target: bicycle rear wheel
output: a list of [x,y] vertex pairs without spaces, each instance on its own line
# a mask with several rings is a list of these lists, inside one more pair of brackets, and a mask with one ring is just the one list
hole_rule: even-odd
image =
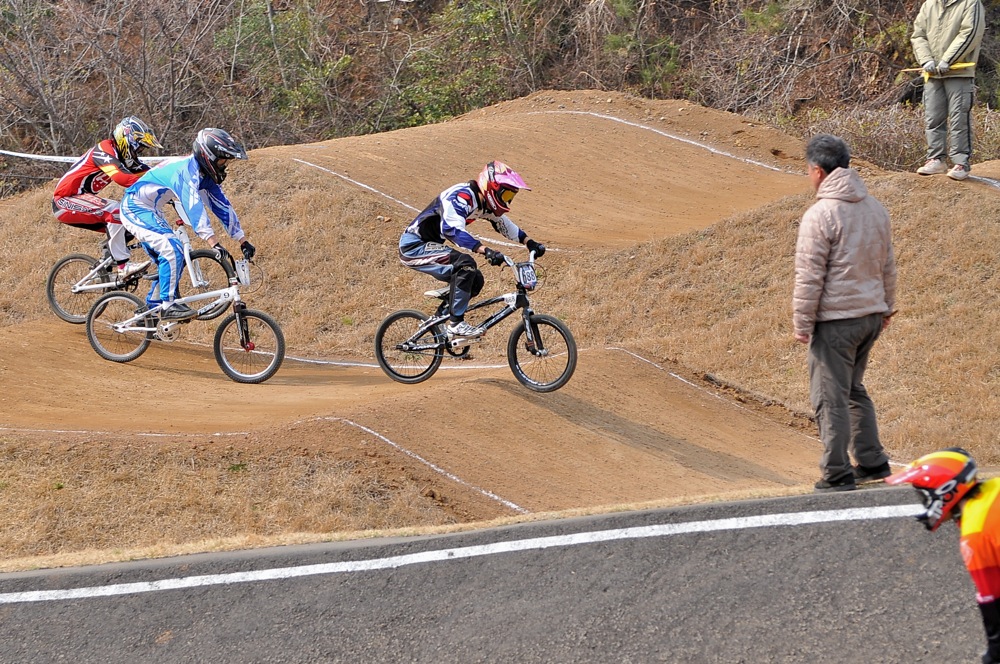
[[515,327],[509,338],[507,352],[509,365],[514,375],[521,384],[536,392],[549,392],[559,389],[569,381],[575,370],[577,359],[577,349],[575,341],[567,326],[557,318],[542,314],[534,314],[530,319],[534,341],[529,340],[524,320]]
[[[285,354],[285,342],[282,330],[274,319],[260,311],[244,310],[240,312],[234,312],[222,321],[217,329],[213,345],[215,357],[220,367],[226,375],[236,382],[255,384],[264,382],[274,375],[282,364]],[[241,333],[241,326],[245,326]]]
[[[142,330],[116,331],[113,326],[147,309],[143,300],[131,293],[119,291],[106,294],[98,298],[89,312],[86,321],[86,333],[91,346],[104,359],[120,363],[129,362],[141,356],[150,345],[152,333]],[[149,328],[155,328],[150,316],[135,324]]]
[[[73,324],[82,324],[86,322],[88,312],[99,296],[106,292],[106,289],[73,293],[71,289],[98,265],[98,260],[88,255],[80,254],[71,254],[59,260],[50,271],[46,284],[46,294],[50,308],[60,319]],[[88,280],[87,284],[112,283],[111,273],[103,269]]]
[[441,326],[434,326],[417,335],[417,330],[429,317],[421,312],[413,310],[402,310],[393,313],[384,319],[376,331],[375,340],[375,352],[378,363],[385,373],[394,380],[408,384],[414,384],[429,379],[442,364],[444,348],[447,340],[440,330]]

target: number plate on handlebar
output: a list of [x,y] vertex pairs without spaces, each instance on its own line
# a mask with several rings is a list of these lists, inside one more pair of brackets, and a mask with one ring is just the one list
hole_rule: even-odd
[[518,282],[527,290],[532,290],[537,284],[537,276],[533,264],[529,263],[519,263],[517,266],[517,274]]

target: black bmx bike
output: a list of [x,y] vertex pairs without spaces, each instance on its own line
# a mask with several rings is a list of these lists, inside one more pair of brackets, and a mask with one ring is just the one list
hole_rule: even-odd
[[[576,343],[568,327],[555,316],[536,313],[531,306],[528,294],[536,288],[538,280],[534,264],[534,252],[530,252],[528,262],[517,263],[507,256],[502,257],[515,276],[517,290],[471,304],[466,315],[489,314],[478,326],[487,331],[516,312],[521,311],[521,319],[510,334],[506,350],[509,367],[516,378],[522,385],[536,392],[551,392],[564,386],[574,374],[577,361]],[[377,328],[374,342],[376,358],[383,371],[392,379],[402,383],[413,384],[427,380],[439,369],[445,356],[463,357],[468,354],[471,344],[479,342],[483,336],[450,338],[446,330],[449,316],[449,289],[445,287],[425,294],[440,301],[434,314],[429,316],[418,310],[401,310],[388,315]]]

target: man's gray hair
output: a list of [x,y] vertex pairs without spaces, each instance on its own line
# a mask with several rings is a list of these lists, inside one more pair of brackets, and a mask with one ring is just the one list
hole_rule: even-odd
[[829,134],[818,134],[811,138],[807,144],[805,156],[808,163],[817,166],[828,174],[837,168],[848,168],[850,163],[850,151],[845,141],[839,137]]

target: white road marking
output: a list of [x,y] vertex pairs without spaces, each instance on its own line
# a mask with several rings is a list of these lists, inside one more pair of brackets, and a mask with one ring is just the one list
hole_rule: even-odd
[[552,548],[584,545],[602,542],[759,528],[798,526],[822,523],[884,519],[914,516],[923,510],[918,504],[822,511],[795,512],[682,523],[664,524],[551,536],[445,549],[374,559],[267,569],[243,572],[171,578],[148,582],[126,583],[56,590],[29,591],[0,594],[0,604],[75,600],[211,586],[401,568],[405,566],[473,558],[517,552],[543,550]]

